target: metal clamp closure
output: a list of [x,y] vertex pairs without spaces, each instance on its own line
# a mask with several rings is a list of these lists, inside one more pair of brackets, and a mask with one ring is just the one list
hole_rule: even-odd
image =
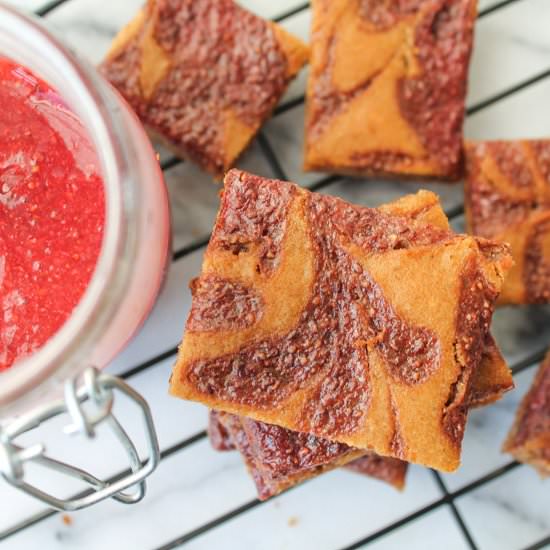
[[[65,384],[64,398],[44,405],[13,420],[0,428],[0,472],[6,481],[17,488],[59,510],[74,511],[91,505],[110,497],[124,503],[136,503],[144,497],[146,489],[145,478],[154,471],[160,460],[160,451],[150,409],[145,400],[121,379],[101,372],[89,366],[83,374],[81,386],[76,379],[68,380]],[[130,468],[125,474],[108,481],[101,480],[90,473],[79,468],[47,456],[45,444],[39,443],[24,447],[14,443],[18,437],[52,418],[65,413],[69,415],[72,422],[63,429],[66,434],[82,434],[88,438],[95,438],[96,428],[101,424],[108,425],[126,452]],[[31,462],[84,482],[91,487],[74,497],[63,498],[52,495],[25,481],[25,466]],[[141,461],[136,447],[113,413],[114,392],[119,390],[139,406],[143,420],[148,456],[145,460]]]

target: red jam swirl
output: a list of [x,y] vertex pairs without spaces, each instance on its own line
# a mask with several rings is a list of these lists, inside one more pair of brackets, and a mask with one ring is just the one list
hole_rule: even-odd
[[0,58],[0,205],[0,372],[44,345],[64,324],[81,298],[91,278],[101,247],[105,215],[104,189],[94,149],[80,121],[68,108],[55,90],[28,70],[4,58]]
[[436,159],[447,174],[454,175],[458,174],[462,157],[462,131],[464,115],[464,99],[466,92],[468,63],[470,58],[474,20],[471,0],[441,0],[434,2],[424,2],[425,12],[415,28],[415,48],[416,58],[421,68],[419,76],[402,79],[399,88],[399,100],[402,114],[409,124],[414,128],[429,154]]
[[[489,238],[497,237],[510,227],[527,219],[531,213],[538,205],[538,200],[535,194],[534,179],[526,164],[526,158],[521,147],[513,142],[496,142],[488,144],[480,143],[470,149],[467,158],[467,171],[469,175],[469,188],[467,196],[471,213],[471,229],[473,233]],[[483,168],[483,162],[486,157],[491,157],[497,165],[499,171],[511,186],[515,186],[523,192],[519,196],[510,192],[505,193],[495,186]]]
[[285,429],[279,426],[255,421],[244,417],[240,419],[243,428],[246,432],[249,442],[257,460],[263,469],[267,470],[273,478],[287,477],[303,473],[308,470],[329,464],[341,457],[356,450],[347,445],[305,433]]
[[508,183],[519,188],[528,189],[534,185],[534,179],[528,164],[528,160],[525,154],[525,151],[520,142],[493,142],[486,145],[489,153],[493,158],[501,174],[507,179]]
[[212,275],[208,275],[201,278],[195,279],[191,284],[193,299],[192,310],[187,327],[188,331],[202,331],[233,330],[237,328],[246,328],[253,325],[261,318],[264,306],[262,297],[252,289],[237,282],[225,279]]

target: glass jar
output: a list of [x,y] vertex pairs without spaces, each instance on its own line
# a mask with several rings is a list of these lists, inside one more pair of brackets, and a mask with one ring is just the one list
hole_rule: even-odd
[[[80,302],[64,326],[37,352],[0,375],[0,470],[8,481],[59,508],[72,509],[99,499],[95,497],[75,505],[46,499],[24,483],[24,463],[29,460],[46,460],[42,453],[21,450],[12,441],[35,421],[45,419],[62,410],[69,411],[75,428],[93,434],[95,425],[107,418],[112,419],[109,406],[114,388],[133,393],[124,383],[98,371],[88,371],[85,387],[78,389],[74,380],[88,367],[102,368],[122,349],[148,315],[160,290],[170,258],[170,222],[168,198],[158,160],[139,121],[121,97],[95,69],[73,54],[48,32],[41,22],[0,5],[0,54],[28,68],[55,88],[83,123],[97,151],[104,183],[106,202],[106,219],[102,246],[94,274]],[[158,446],[147,405],[136,395],[132,395],[142,406],[153,456],[149,462],[149,471],[158,461]],[[139,461],[130,441],[124,442],[129,453],[134,474],[139,471]],[[87,481],[104,496],[108,494],[105,484],[91,476]],[[96,409],[92,417],[80,405],[87,400],[95,401]],[[129,483],[116,485],[117,491],[110,492],[123,500],[127,497],[119,489]],[[60,401],[63,390],[66,398]],[[136,476],[132,481],[143,481]]]

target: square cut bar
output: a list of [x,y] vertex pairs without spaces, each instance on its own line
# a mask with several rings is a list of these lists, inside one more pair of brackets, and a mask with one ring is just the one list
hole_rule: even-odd
[[[404,487],[408,463],[391,457],[384,457],[368,452],[359,458],[345,445],[332,446],[332,454],[326,450],[331,448],[326,441],[310,435],[298,434],[293,431],[217,411],[210,411],[208,429],[209,438],[214,450],[223,451],[236,449],[235,441],[239,442],[238,448],[257,487],[259,499],[267,499],[296,484],[344,464],[344,468],[381,480],[400,490]],[[503,393],[513,388],[512,376],[492,337],[488,336],[480,366],[473,375],[468,400],[469,407],[481,406],[499,399]],[[434,196],[424,192],[420,201],[407,197],[383,208],[398,215],[409,215],[414,219],[424,221],[448,230],[448,221],[443,211],[434,200]],[[249,429],[245,430],[243,425],[248,425]],[[247,436],[251,431],[252,437]]]
[[307,434],[295,432],[280,427],[217,411],[211,411],[209,421],[209,434],[212,445],[217,450],[226,450],[237,449],[242,455],[248,470],[256,485],[259,499],[265,500],[301,482],[342,465],[351,470],[386,482],[398,489],[403,489],[408,464],[398,459],[377,456],[373,453],[366,453],[341,444]]
[[[381,480],[401,490],[404,486],[408,463],[391,457],[384,457],[368,452],[359,457],[346,445],[332,445],[325,440],[249,419],[211,410],[209,415],[208,434],[213,448],[219,451],[233,450],[238,448],[256,485],[259,498],[265,500],[296,484],[342,465],[349,470]],[[487,340],[480,366],[473,375],[468,400],[469,407],[481,406],[497,400],[505,392],[513,388],[512,375],[493,339],[490,335]],[[434,200],[434,196],[425,192],[420,200],[412,200],[408,197],[384,207],[388,211],[400,215],[409,215],[414,219],[424,221],[448,230],[448,221],[443,211]]]
[[410,176],[455,180],[461,176],[463,168],[462,142],[468,67],[471,53],[477,0],[415,0],[404,2],[396,0],[312,0],[313,13],[311,47],[311,65],[307,93],[305,169],[394,177]]
[[251,13],[230,0],[149,0],[139,13],[117,36],[102,66],[103,73],[127,100],[152,134],[160,138],[179,155],[195,162],[216,177],[221,177],[248,145],[282,96],[291,80],[308,60],[309,51],[306,45],[279,26]]
[[[308,192],[293,184],[232,170],[226,175],[222,203],[205,257],[201,276],[192,283],[193,301],[178,359],[171,378],[171,392],[178,397],[200,401],[213,408],[397,458],[448,471],[458,468],[471,378],[482,360],[494,304],[511,260],[506,246],[451,232],[408,216],[391,213],[388,207],[378,209],[355,206],[333,197]],[[400,203],[423,202],[425,191]]]
[[523,399],[518,409],[515,422],[503,446],[503,450],[511,454],[519,461],[530,465],[537,469],[542,477],[550,477],[550,353],[540,366],[530,389]]
[[477,235],[509,243],[515,264],[505,282],[500,300],[503,304],[550,303],[550,140],[521,141],[470,142],[466,144],[466,174],[465,201],[468,230]]

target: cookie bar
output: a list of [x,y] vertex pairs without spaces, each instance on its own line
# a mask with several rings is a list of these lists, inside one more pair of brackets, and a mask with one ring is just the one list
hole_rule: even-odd
[[474,142],[466,143],[466,175],[465,200],[468,230],[475,234],[509,243],[515,263],[502,289],[501,303],[523,304],[550,303],[550,140],[533,140],[528,141],[508,141]]
[[462,143],[465,95],[477,0],[416,0],[404,2],[396,0],[313,0],[311,69],[307,90],[305,169],[397,177],[426,177],[455,180],[461,176],[463,166]]
[[503,446],[503,450],[511,454],[519,461],[530,465],[537,469],[542,477],[550,477],[550,353],[540,366],[529,392],[525,396],[517,412],[516,420]]
[[[331,456],[324,455],[315,457],[317,469],[308,468],[306,464],[300,467],[301,445],[288,445],[287,438],[296,439],[295,432],[276,427],[272,428],[280,437],[259,440],[269,445],[268,452],[257,452],[251,457],[252,450],[245,434],[240,436],[241,444],[240,449],[253,479],[257,482],[259,496],[264,500],[295,484],[341,465],[345,460],[345,453],[336,456],[337,464],[331,464]],[[512,375],[493,338],[489,334],[479,368],[474,372],[468,398],[468,407],[476,407],[494,402],[513,387]],[[381,457],[373,453],[368,453],[358,458],[348,457],[351,461],[343,466],[348,469],[386,482],[398,489],[403,489],[408,465],[405,461],[388,457]],[[414,195],[405,197],[387,206],[382,206],[383,210],[401,215],[410,215],[443,228],[448,228],[448,221],[433,195],[425,192],[419,202]],[[223,421],[231,416],[226,413],[210,410],[208,432],[211,444],[218,452],[236,449],[231,436]],[[267,476],[262,473],[266,468],[261,465],[264,455],[281,453],[287,460],[292,460],[289,449],[294,449],[296,454],[294,461],[295,467],[291,475],[272,468]],[[309,461],[312,461],[311,455],[318,451],[322,452],[323,447],[315,445],[315,439],[308,436],[309,448]],[[242,430],[242,426],[237,419],[231,423],[233,430]],[[260,423],[247,419],[246,423]]]
[[288,430],[277,426],[225,413],[219,413],[218,420],[230,435],[235,447],[242,455],[248,470],[255,483],[260,500],[264,500],[310,478],[343,465],[364,455],[364,451],[352,448],[346,445],[307,434]]
[[284,93],[290,81],[308,60],[309,50],[303,43],[280,27],[251,13],[230,0],[150,0],[130,24],[124,28],[116,38],[101,68],[103,73],[128,101],[151,133],[161,138],[179,155],[195,162],[216,177],[222,176],[247,146]]
[[308,192],[290,183],[265,179],[233,169],[227,174],[220,210],[199,278],[192,284],[193,302],[178,360],[171,378],[171,394],[201,402],[210,407],[388,456],[451,471],[459,465],[470,378],[481,361],[493,307],[510,261],[506,247],[448,231],[409,216],[389,214],[388,209],[357,207],[332,197]]
[[[408,463],[393,458],[380,457],[372,453],[355,453],[347,446],[330,442],[307,434],[302,434],[274,426],[217,411],[210,411],[208,433],[212,447],[219,451],[238,449],[242,454],[254,481],[261,480],[257,487],[260,499],[266,499],[293,485],[324,472],[342,465],[346,468],[386,482],[401,490],[404,486]],[[223,433],[223,440],[218,436]],[[239,441],[239,446],[232,440]]]

